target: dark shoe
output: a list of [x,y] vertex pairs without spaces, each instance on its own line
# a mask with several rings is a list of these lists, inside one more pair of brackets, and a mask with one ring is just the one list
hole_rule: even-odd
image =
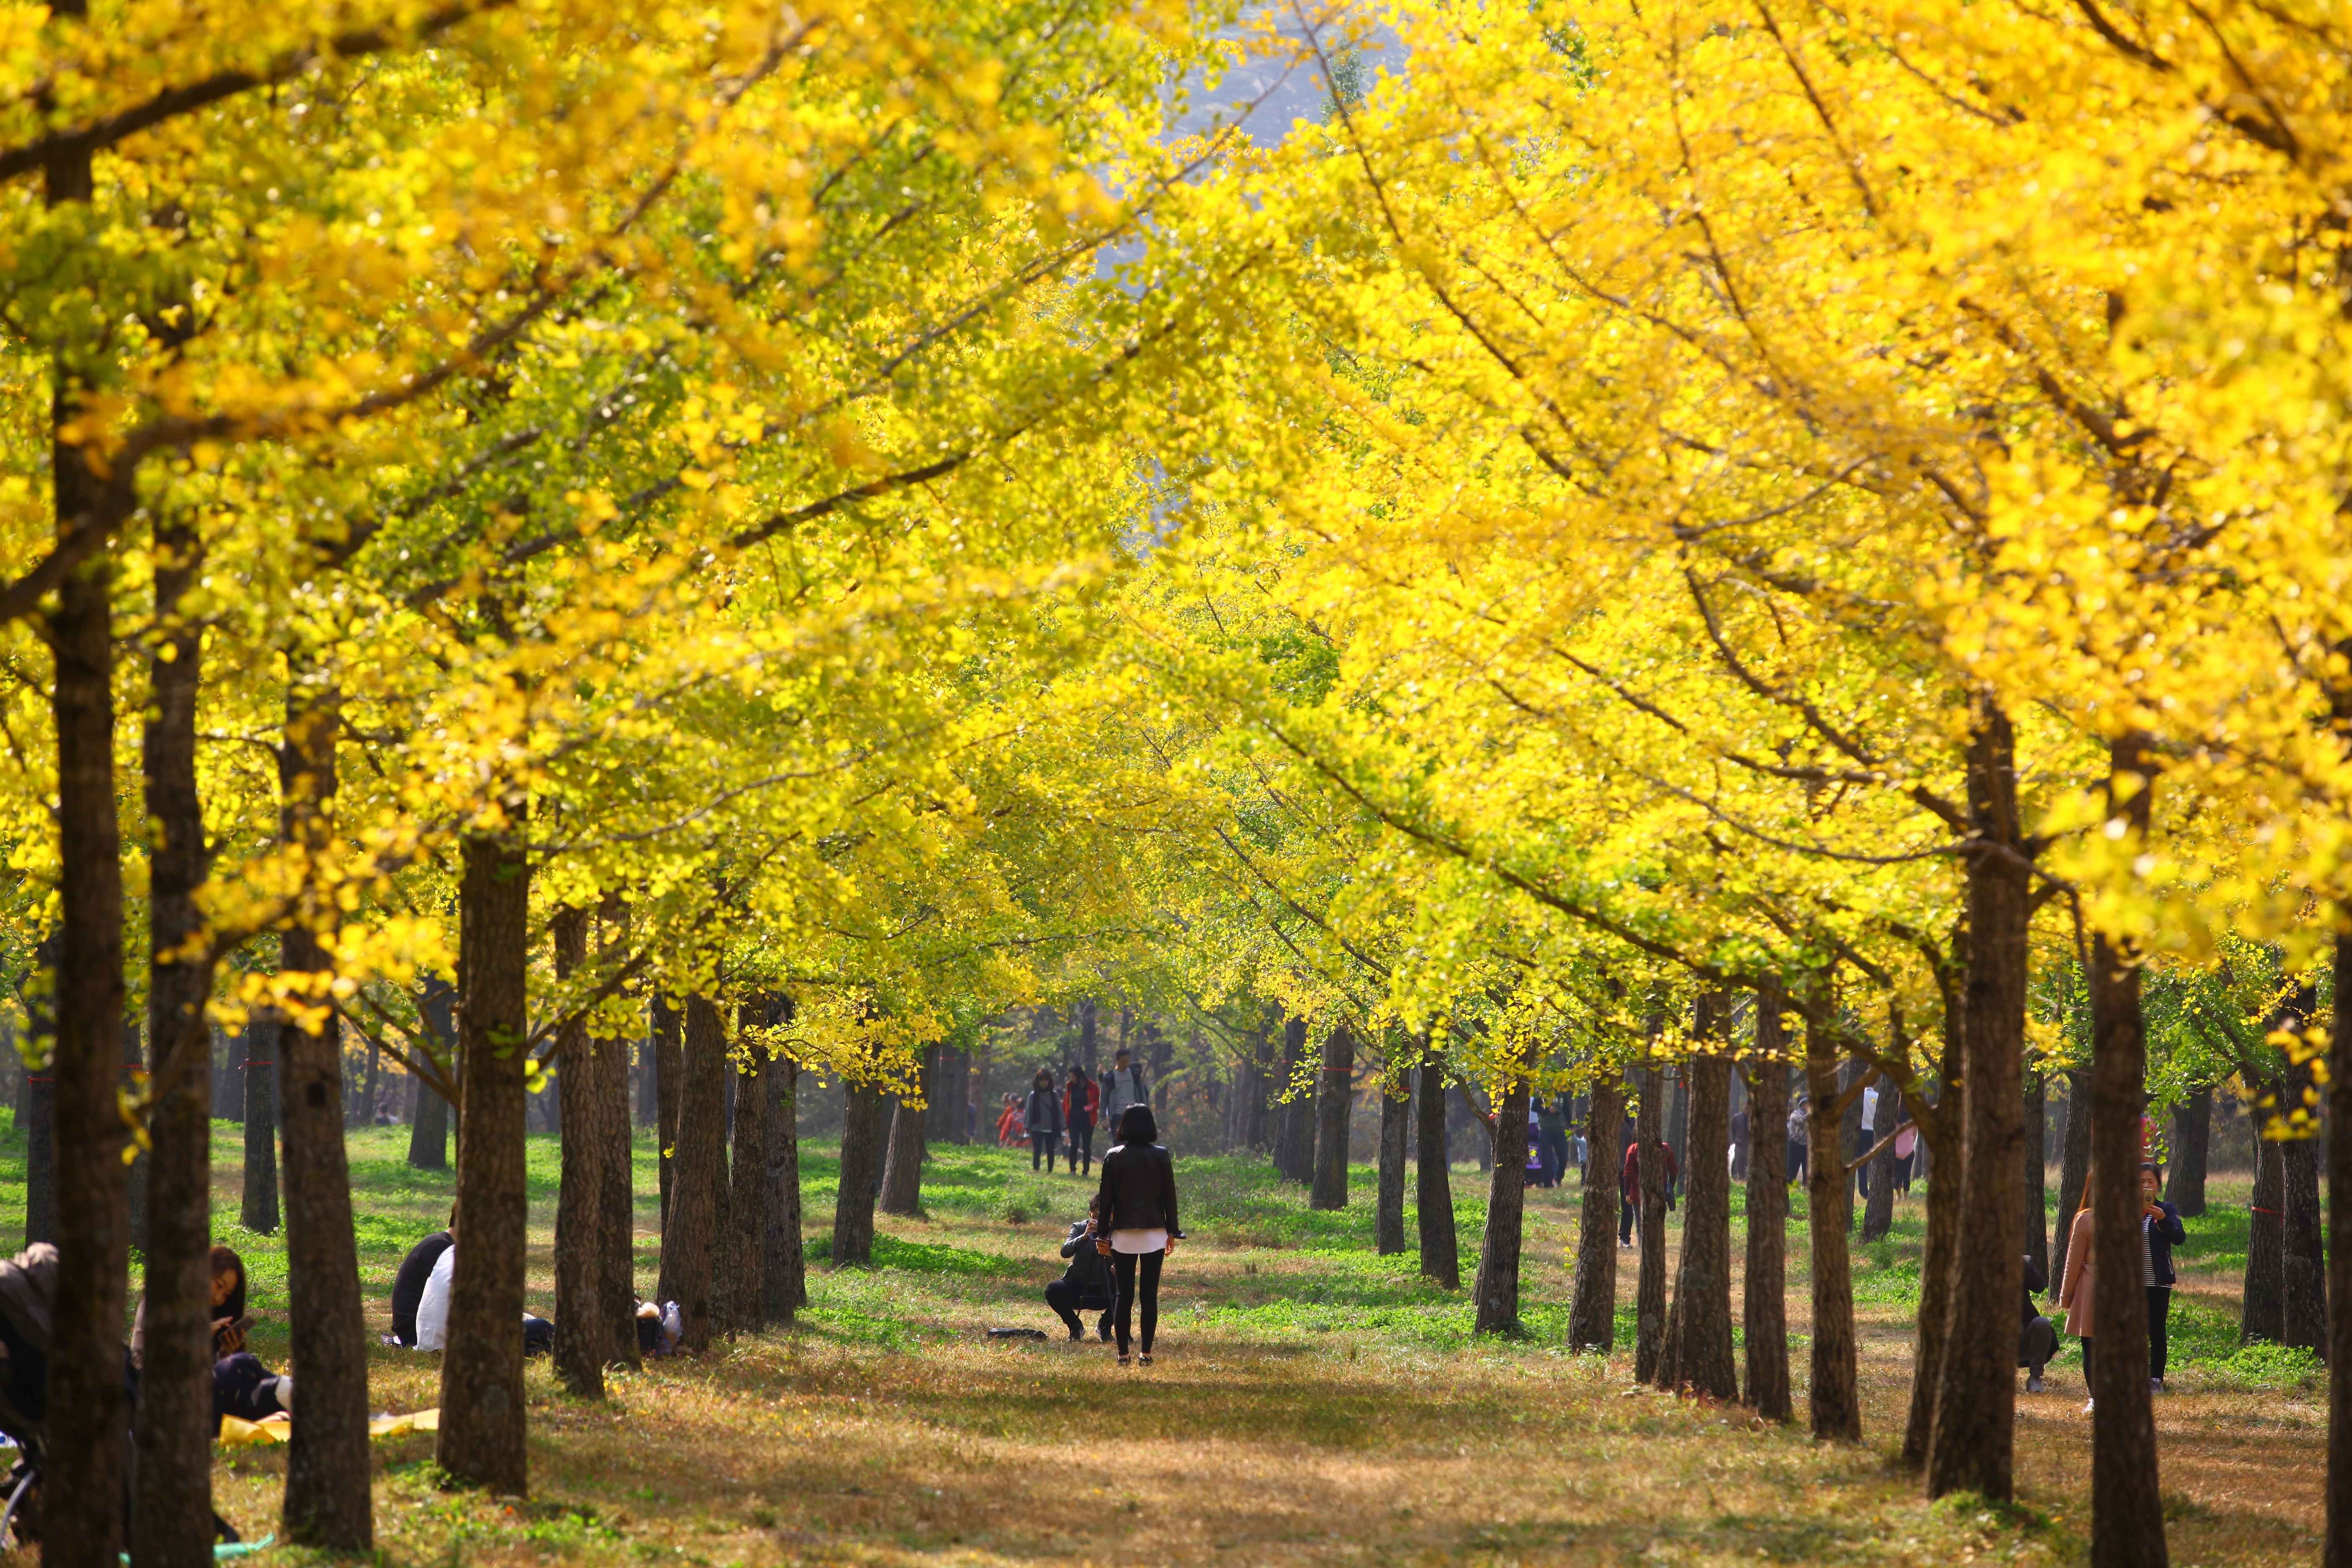
[[1141,1352],[1138,1358],[1139,1365],[1148,1366],[1152,1364],[1153,1358],[1150,1352]]
[[1069,1340],[1074,1342],[1082,1342],[1084,1338],[1084,1331],[1082,1327],[1075,1327],[1069,1330],[1068,1336]]
[[1130,1360],[1129,1353],[1122,1352],[1118,1354],[1117,1360],[1119,1366],[1124,1368],[1129,1365]]
[[1097,1326],[1097,1333],[1099,1341],[1106,1343],[1111,1342],[1114,1337],[1113,1328],[1107,1320]]

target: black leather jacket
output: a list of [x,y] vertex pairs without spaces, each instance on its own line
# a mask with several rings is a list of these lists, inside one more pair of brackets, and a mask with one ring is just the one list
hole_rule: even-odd
[[1108,1298],[1110,1289],[1107,1261],[1100,1257],[1094,1236],[1088,1232],[1086,1221],[1073,1223],[1068,1237],[1060,1248],[1060,1255],[1071,1261],[1062,1279],[1081,1292],[1082,1299]]
[[1171,1237],[1181,1237],[1171,1158],[1165,1146],[1121,1144],[1115,1147],[1103,1158],[1099,1188],[1101,1235],[1122,1229],[1166,1229]]

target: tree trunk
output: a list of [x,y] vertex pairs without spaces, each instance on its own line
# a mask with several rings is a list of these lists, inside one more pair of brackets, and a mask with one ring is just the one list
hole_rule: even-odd
[[1852,1295],[1846,1205],[1849,1192],[1843,1155],[1843,1119],[1836,1108],[1840,1079],[1837,1048],[1828,1030],[1809,1018],[1806,1030],[1806,1079],[1809,1102],[1807,1165],[1812,1325],[1809,1397],[1810,1429],[1815,1438],[1859,1442],[1862,1433],[1857,1388],[1857,1352]]
[[[1900,1460],[1906,1468],[1923,1469],[1930,1446],[1952,1296],[1958,1288],[1955,1277],[1962,1182],[1957,1159],[1927,1189],[1926,1236],[1921,1270],[1922,1290],[1916,1329],[1913,1383]],[[1917,1148],[1926,1152],[1931,1131],[1948,1143],[1957,1140],[1958,1119],[1939,1103],[1931,1127],[1923,1121]]]
[[872,1086],[846,1085],[844,1130],[842,1134],[839,1184],[833,1230],[830,1264],[834,1269],[871,1265],[877,1179],[883,1163],[891,1098],[885,1090]]
[[1748,1108],[1752,1146],[1746,1191],[1746,1250],[1742,1313],[1745,1350],[1744,1401],[1767,1420],[1788,1422],[1793,1414],[1787,1337],[1786,1274],[1788,1063],[1780,995],[1759,993],[1757,998],[1756,1053],[1748,1073]]
[[[1668,1343],[1662,1357],[1661,1386],[1730,1402],[1738,1396],[1729,1305],[1729,1058],[1713,1055],[1696,1058],[1685,1066],[1689,1110],[1685,1138],[1690,1158],[1682,1247],[1676,1269]],[[1721,997],[1701,996],[1699,1028],[1702,1038],[1722,1043],[1729,1007]]]
[[1980,713],[1969,752],[1969,788],[1977,843],[1966,858],[1969,955],[1963,1016],[1961,1201],[1951,1306],[1927,1470],[1928,1496],[1965,1489],[2004,1503],[2013,1497],[2015,1367],[2023,1263],[2019,1221],[2022,1201],[2021,1072],[2030,922],[2029,849],[2019,823],[2011,734],[2005,716],[1989,706]]
[[1475,1334],[1517,1336],[1522,1331],[1519,1320],[1519,1282],[1528,1136],[1528,1086],[1523,1078],[1516,1078],[1497,1107],[1494,1135],[1494,1167],[1475,1291]]
[[1621,1079],[1606,1075],[1595,1079],[1590,1093],[1586,1129],[1588,1161],[1584,1182],[1569,1332],[1571,1350],[1612,1350],[1617,1291],[1617,1235],[1620,1217],[1618,1173],[1613,1153],[1624,1113]]
[[1077,1018],[1080,1033],[1080,1060],[1089,1079],[1098,1079],[1097,1008],[1094,998],[1085,998],[1077,1005]]
[[687,1000],[677,1114],[677,1139],[669,1218],[664,1231],[662,1272],[681,1308],[681,1350],[698,1353],[708,1347],[715,1331],[719,1267],[718,1253],[723,1232],[723,1187],[726,1178],[726,1045],[723,1017],[710,999],[696,994]]
[[1663,1355],[1667,1306],[1664,1267],[1667,1178],[1664,1157],[1664,1084],[1657,1068],[1643,1068],[1638,1089],[1637,1126],[1640,1251],[1637,1281],[1636,1382],[1654,1381]]
[[2183,1219],[2203,1216],[2207,1207],[2206,1188],[2209,1162],[2214,1091],[2210,1086],[2196,1090],[2176,1109],[2174,1117],[2172,1163],[2168,1175],[2167,1198],[2175,1205]]
[[767,1194],[761,1282],[764,1321],[772,1325],[788,1325],[807,1300],[802,1232],[803,1213],[796,1120],[798,1063],[788,1057],[772,1061],[763,1075],[768,1092],[767,1128],[768,1131]]
[[[149,1158],[147,1152],[135,1148],[126,1176],[126,1226],[131,1248],[142,1254],[149,1248],[148,1216]],[[134,1008],[126,1005],[121,1038],[120,1088],[124,1095],[135,1098],[138,1093],[137,1077],[145,1068],[141,1026]]]
[[2067,1073],[2068,1092],[2066,1122],[2062,1138],[2060,1184],[2054,1226],[2051,1236],[2047,1277],[2054,1282],[2062,1279],[2073,1217],[2081,1205],[2090,1162],[2091,1079],[2088,1072]]
[[1286,1021],[1283,1065],[1276,1090],[1287,1097],[1280,1102],[1275,1159],[1276,1173],[1284,1178],[1305,1185],[1313,1178],[1314,1147],[1313,1101],[1310,1096],[1294,1092],[1297,1077],[1306,1051],[1307,1025],[1303,1019],[1293,1018]]
[[1416,1214],[1421,1274],[1448,1290],[1459,1289],[1458,1246],[1451,1193],[1447,1147],[1446,1106],[1442,1061],[1431,1043],[1424,1038],[1417,1100],[1416,1166]]
[[[658,1190],[664,1238],[667,1243],[675,1179],[679,1104],[684,1077],[682,1014],[658,993],[651,1003],[652,1052],[656,1084]],[[668,1249],[666,1243],[659,1291],[665,1300],[677,1299],[668,1267]]]
[[[2342,1310],[2352,1299],[2352,1010],[2342,999],[2352,998],[2352,933],[2339,925],[2334,946],[2333,991],[2336,998],[2329,1045],[2329,1080],[2327,1091],[2328,1259],[2330,1299]],[[2329,1408],[2324,1568],[2352,1568],[2352,1310],[2338,1310],[2328,1324]],[[2206,1130],[2198,1131],[2198,1196],[2201,1205]],[[2210,1089],[2200,1092],[2206,1103],[2199,1120],[2210,1130]],[[2347,912],[2340,903],[2336,913],[2341,923]]]
[[[2092,944],[2090,984],[2093,1005],[2092,1162],[2098,1182],[2091,1196],[2096,1266],[2092,1316],[2096,1351],[2087,1373],[2094,1401],[2091,1562],[2095,1568],[2162,1568],[2168,1560],[2150,1390],[2147,1302],[2142,1281],[2141,1115],[2146,1066],[2139,965],[2135,956],[2098,932]],[[2145,784],[2124,808],[2143,837],[2147,825],[2148,790]],[[2112,765],[2118,773],[2135,768],[2135,753],[2119,743]]]
[[[604,1152],[600,1163],[598,1301],[609,1338],[607,1355],[635,1369],[643,1364],[635,1329],[634,1150],[630,1110],[630,1042],[601,1022],[592,1028],[592,1079],[598,1106],[597,1136]],[[617,896],[606,893],[598,912],[599,968],[609,976],[625,962],[627,908]]]
[[[1875,1115],[1864,1135],[1869,1146],[1881,1150],[1868,1163],[1870,1192],[1866,1199],[1860,1237],[1865,1244],[1882,1239],[1892,1232],[1895,1157],[1890,1141],[1898,1122],[1900,1094],[1892,1081],[1882,1078],[1874,1100]],[[1903,1048],[1900,1039],[1891,1042],[1897,1052]]]
[[[1379,1099],[1381,1114],[1378,1158],[1375,1228],[1376,1253],[1381,1257],[1403,1253],[1406,1247],[1403,1219],[1404,1177],[1412,1118],[1412,1104],[1408,1082],[1404,1086],[1382,1085]],[[1397,1093],[1398,1087],[1405,1087],[1408,1092]]]
[[[316,1011],[286,1018],[280,1029],[290,1363],[298,1369],[303,1415],[291,1432],[282,1521],[289,1541],[334,1552],[366,1552],[373,1549],[365,1319],[360,1284],[342,1104],[344,1084],[340,1021],[333,1014]],[[291,659],[280,770],[282,838],[305,855],[299,908],[280,940],[282,971],[317,975],[322,986],[333,963],[318,932],[334,929],[341,913],[320,870],[334,849],[332,807],[338,786],[334,749],[341,722],[338,694]]]
[[524,1307],[524,1269],[528,1213],[525,1172],[526,1059],[522,1043],[528,1038],[529,890],[526,802],[510,796],[503,827],[468,831],[461,844],[459,978],[460,1082],[457,1189],[460,1245],[456,1248],[446,1349],[443,1358],[437,1463],[451,1481],[503,1495],[525,1495],[528,1479],[522,1349],[519,1326]]
[[[2327,1300],[2319,1195],[2319,1143],[2315,1137],[2299,1137],[2280,1144],[2284,1204],[2281,1268],[2282,1343],[2293,1348],[2308,1348],[2324,1353],[2327,1345]],[[2312,1063],[2290,1064],[2283,1113],[2308,1104],[2315,1117],[2321,1108],[2315,1100],[2305,1101],[2315,1079]]]
[[[919,1214],[921,1167],[927,1152],[925,1113],[902,1100],[898,1103],[891,1119],[879,1204],[882,1212],[907,1217]],[[919,1097],[929,1090],[919,1068],[916,1092]]]
[[[2250,1202],[2250,1233],[2242,1298],[2242,1342],[2283,1342],[2284,1332],[2284,1224],[2285,1203],[2283,1152],[2279,1142],[2258,1136],[2255,1175]],[[2254,1119],[2259,1131],[2261,1114],[2258,1108]]]
[[1315,1103],[1317,1128],[1309,1208],[1334,1212],[1347,1207],[1349,1126],[1352,1105],[1355,1042],[1352,1033],[1345,1025],[1333,1028],[1325,1044]]
[[2046,1074],[2037,1071],[2030,1079],[2024,1101],[2022,1127],[2025,1199],[2023,1206],[2025,1255],[2047,1273],[2049,1258],[2046,1177]]
[[273,1010],[262,1010],[250,1018],[246,1032],[242,1198],[240,1222],[245,1228],[261,1234],[274,1234],[281,1222],[277,1153],[277,1112],[280,1097],[276,1078],[282,1024]]
[[926,1145],[931,1142],[960,1144],[967,1142],[967,1112],[968,1053],[942,1043],[927,1053],[927,1102],[925,1137]]
[[[67,574],[49,615],[61,923],[54,1001],[57,1034],[52,1077],[59,1260],[47,1392],[50,1426],[47,1473],[73,1484],[48,1488],[44,1523],[46,1568],[116,1568],[121,1549],[127,1410],[121,1347],[128,1287],[128,1187],[121,1158],[128,1133],[118,1102],[124,1002],[121,827],[115,790],[111,560],[103,553]],[[54,368],[51,411],[53,518],[59,531],[92,524],[110,530],[127,514],[135,491],[100,475],[91,447],[65,437],[84,411],[73,370],[61,359]],[[77,142],[52,152],[45,164],[46,200],[51,206],[89,204],[94,192],[90,145]],[[86,16],[86,0],[61,0],[55,16]]]
[[[439,1171],[447,1169],[447,1138],[451,1108],[446,1098],[421,1079],[416,1085],[416,1102],[407,1161],[413,1168]],[[422,977],[419,1014],[444,1071],[454,1082],[458,1076],[457,988],[438,974],[426,973]]]
[[[577,1398],[603,1399],[605,1365],[614,1357],[603,1296],[604,1143],[599,1099],[592,1085],[593,1047],[584,1016],[571,1018],[559,1027],[553,1046],[558,1075],[572,1090],[561,1096],[560,1173],[554,1240],[555,1299],[554,1371],[568,1392]],[[560,984],[574,979],[586,963],[588,910],[568,905],[555,911],[551,922],[555,979]]]
[[199,542],[175,510],[160,518],[155,529],[157,628],[142,746],[146,808],[153,837],[150,850],[150,1085],[149,1228],[144,1253],[144,1352],[142,1371],[131,1550],[134,1568],[211,1568],[212,1357],[209,1307],[211,1034],[205,1016],[215,960],[195,898],[209,871],[194,751],[202,628],[186,618],[180,601],[194,575]]
[[770,1140],[774,1134],[768,1119],[770,1100],[764,1079],[772,1069],[764,1049],[755,1046],[750,1048],[739,1070],[734,1122],[729,1208],[730,1266],[726,1307],[729,1331],[755,1331],[761,1322],[764,1298],[763,1270],[767,1224],[767,1176]]

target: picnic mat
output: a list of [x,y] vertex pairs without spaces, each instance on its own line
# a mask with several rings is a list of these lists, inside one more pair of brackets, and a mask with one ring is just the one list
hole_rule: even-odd
[[[288,1442],[290,1436],[291,1421],[282,1417],[255,1423],[226,1415],[221,1419],[217,1444],[226,1447],[257,1446]],[[370,1436],[380,1437],[404,1433],[438,1431],[438,1411],[436,1407],[404,1415],[375,1417],[369,1422]]]

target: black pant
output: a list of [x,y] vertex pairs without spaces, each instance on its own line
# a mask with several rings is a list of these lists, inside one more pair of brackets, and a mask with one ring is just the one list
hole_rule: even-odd
[[1094,1130],[1091,1121],[1073,1121],[1069,1130],[1070,1146],[1068,1163],[1071,1169],[1081,1173],[1089,1173],[1091,1169],[1091,1142]]
[[1809,1154],[1809,1142],[1804,1136],[1790,1136],[1787,1142],[1786,1169],[1789,1182],[1792,1184],[1806,1178]]
[[1620,1233],[1621,1243],[1631,1243],[1637,1226],[1640,1204],[1638,1197],[1627,1199],[1621,1190],[1621,1212]]
[[1538,1150],[1543,1167],[1544,1185],[1556,1188],[1562,1180],[1570,1162],[1568,1134],[1564,1130],[1544,1130],[1539,1132]]
[[1045,1300],[1068,1328],[1074,1337],[1082,1337],[1086,1329],[1078,1315],[1079,1310],[1099,1311],[1103,1314],[1098,1327],[1107,1330],[1109,1326],[1111,1302],[1098,1294],[1088,1297],[1068,1281],[1057,1279],[1047,1284],[1045,1290]]
[[1118,1352],[1122,1355],[1129,1353],[1130,1339],[1130,1319],[1137,1302],[1139,1271],[1141,1289],[1139,1346],[1142,1354],[1151,1352],[1156,1328],[1158,1287],[1164,1258],[1164,1250],[1140,1254],[1114,1252],[1112,1258],[1116,1292],[1115,1327]]
[[2165,1286],[2144,1286],[2147,1307],[2150,1377],[2161,1381],[2166,1375],[2168,1353],[2168,1310],[2172,1288]]
[[1030,1134],[1033,1146],[1033,1171],[1039,1169],[1041,1158],[1044,1169],[1050,1173],[1054,1168],[1056,1135],[1049,1131],[1040,1131]]

